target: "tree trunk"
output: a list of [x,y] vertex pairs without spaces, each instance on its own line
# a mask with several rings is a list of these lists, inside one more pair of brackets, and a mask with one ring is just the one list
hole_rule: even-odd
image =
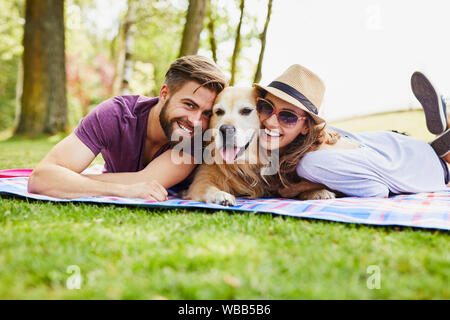
[[122,29],[119,25],[119,29],[117,34],[112,40],[109,45],[109,53],[111,61],[113,61],[114,67],[114,72],[112,82],[110,89],[108,93],[108,96],[113,96],[117,95],[116,88],[116,82],[118,75],[118,69],[120,52],[118,51],[122,48],[120,47],[120,43],[121,31]]
[[67,125],[66,75],[65,68],[65,46],[64,23],[64,2],[60,0],[26,0],[26,18],[23,43],[24,47],[23,60],[24,76],[20,118],[16,134],[21,134],[33,136],[43,133],[53,134],[65,130]]
[[215,35],[215,30],[214,19],[212,11],[212,7],[210,4],[210,7],[208,11],[208,26],[207,24],[209,35],[209,40],[213,59],[217,64],[217,45]]
[[132,56],[134,49],[135,26],[137,9],[137,0],[128,0],[128,7],[126,17],[121,29],[122,35],[116,69],[116,73],[113,88],[113,95],[123,95],[130,94],[129,84],[133,76],[134,64],[132,58]]
[[203,23],[207,7],[208,0],[190,0],[187,14],[179,56],[179,57],[183,56],[196,54],[198,50],[199,46],[200,34],[203,28]]
[[21,102],[23,91],[23,60],[19,58],[18,69],[17,79],[16,86],[16,100],[15,98],[16,106],[14,124],[14,125],[18,125],[19,121],[20,121],[21,107]]
[[235,82],[236,68],[237,59],[240,51],[240,50],[241,28],[244,14],[244,0],[241,0],[240,7],[240,18],[236,33],[235,44],[231,61],[231,79],[229,85],[233,86]]
[[268,9],[267,16],[262,34],[260,35],[261,45],[261,49],[259,57],[256,71],[254,81],[254,83],[258,83],[261,79],[262,75],[262,66],[264,55],[265,48],[266,44],[266,37],[272,11],[272,0],[268,0]]

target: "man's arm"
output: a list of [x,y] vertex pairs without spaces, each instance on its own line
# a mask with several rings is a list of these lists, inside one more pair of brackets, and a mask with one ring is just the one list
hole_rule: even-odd
[[191,155],[186,153],[178,154],[172,150],[167,150],[148,164],[146,168],[138,172],[109,173],[98,175],[87,175],[92,179],[99,181],[115,183],[119,182],[123,184],[132,184],[155,180],[159,182],[164,188],[169,188],[181,182],[188,177],[191,172],[195,169],[194,159]]
[[30,177],[28,184],[28,192],[43,194],[59,198],[74,198],[86,196],[115,196],[137,198],[143,198],[161,201],[167,199],[167,192],[157,181],[147,181],[139,183],[132,183],[128,184],[117,182],[109,182],[99,181],[80,174],[95,158],[94,153],[73,133],[56,145],[42,161],[38,165]]

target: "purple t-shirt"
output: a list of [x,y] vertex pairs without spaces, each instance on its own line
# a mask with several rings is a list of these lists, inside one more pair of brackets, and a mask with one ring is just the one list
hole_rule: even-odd
[[[148,116],[151,108],[157,104],[159,98],[150,98],[138,95],[130,95],[126,96],[118,96],[105,101],[92,110],[86,117],[82,119],[79,125],[74,132],[77,137],[96,155],[101,153],[105,161],[105,168],[107,172],[136,172],[144,169],[143,159],[146,139]],[[152,160],[170,148],[168,144],[158,150]]]

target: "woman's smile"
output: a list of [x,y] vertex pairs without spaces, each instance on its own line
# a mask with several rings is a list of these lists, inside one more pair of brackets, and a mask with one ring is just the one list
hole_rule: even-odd
[[267,128],[264,129],[265,134],[269,136],[270,137],[281,137],[281,134],[278,132],[273,131]]
[[260,143],[262,147],[268,150],[272,150],[279,149],[284,137],[284,134],[280,129],[276,128],[269,128],[271,127],[265,125],[266,120],[261,123]]

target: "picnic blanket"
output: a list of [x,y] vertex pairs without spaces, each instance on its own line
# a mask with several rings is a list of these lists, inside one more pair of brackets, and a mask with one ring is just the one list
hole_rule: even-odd
[[[169,196],[169,201],[159,202],[136,199],[113,197],[86,197],[69,200],[59,199],[46,196],[27,193],[27,186],[28,176],[31,170],[21,172],[25,175],[19,178],[16,170],[9,177],[5,177],[8,173],[0,171],[0,175],[6,178],[0,178],[0,194],[11,195],[35,200],[59,202],[81,202],[141,206],[151,208],[174,208],[227,210],[266,213],[303,218],[326,220],[339,222],[389,226],[404,226],[418,228],[426,228],[446,230],[450,230],[450,188],[441,192],[399,195],[388,198],[361,198],[349,197],[330,200],[312,200],[302,201],[290,199],[274,198],[247,199],[245,198],[237,199],[237,205],[233,207],[224,206],[180,199],[173,195]],[[101,173],[102,166],[97,165],[88,169],[85,173]]]

